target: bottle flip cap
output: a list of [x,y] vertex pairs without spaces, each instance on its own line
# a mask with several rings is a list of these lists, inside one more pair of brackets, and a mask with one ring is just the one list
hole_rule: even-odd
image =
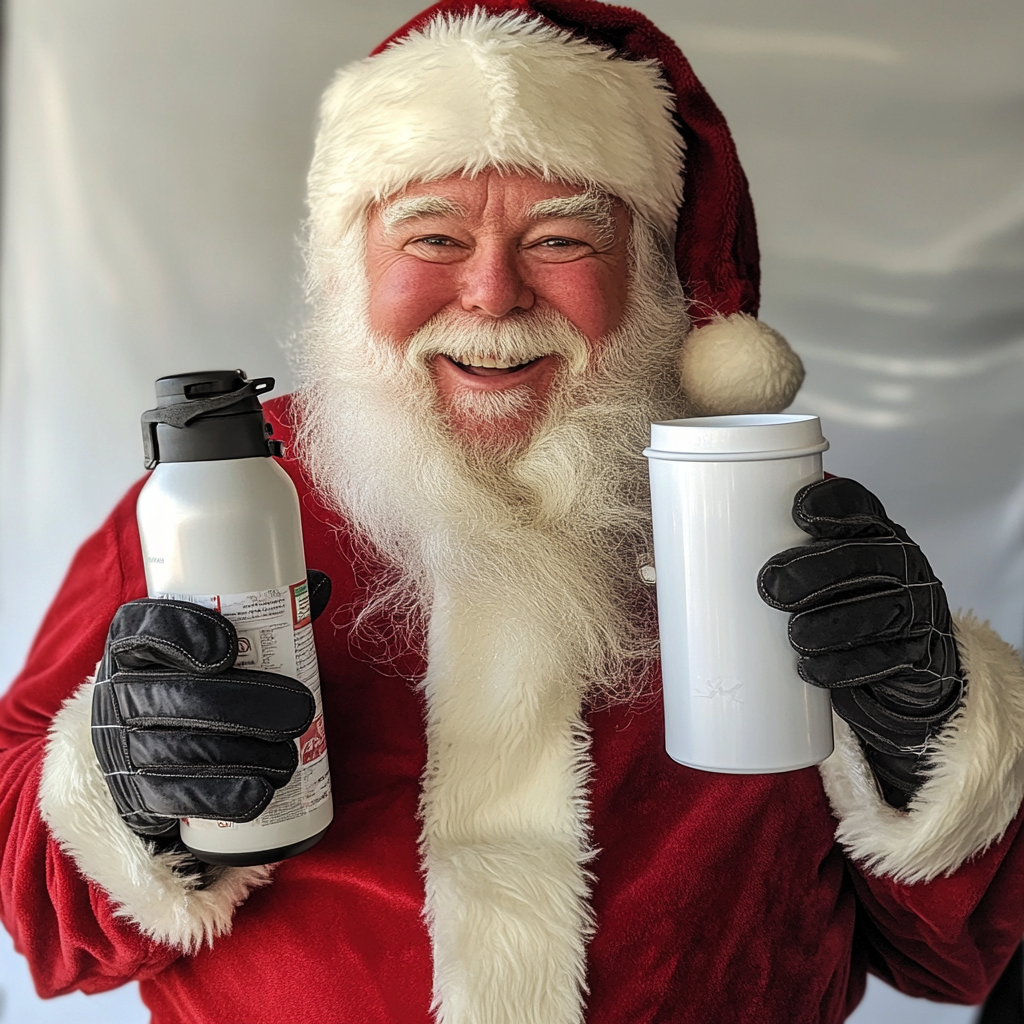
[[242,369],[227,371],[211,371],[180,374],[160,378],[156,382],[157,407],[142,414],[142,422],[145,462],[146,469],[152,469],[162,462],[209,461],[283,455],[283,444],[270,439],[273,429],[265,420],[258,395],[271,391],[276,381],[271,377],[249,380]]

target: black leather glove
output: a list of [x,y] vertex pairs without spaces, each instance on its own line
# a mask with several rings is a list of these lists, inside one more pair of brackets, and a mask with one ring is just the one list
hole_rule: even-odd
[[904,808],[921,782],[928,764],[923,755],[926,742],[959,707],[964,681],[943,588],[920,549],[900,526],[890,521],[877,498],[854,480],[835,478],[813,483],[797,493],[792,514],[797,525],[815,539],[812,543],[781,552],[766,563],[759,576],[760,595],[772,606],[792,613],[789,630],[792,645],[799,654],[799,673],[808,683],[831,690],[833,708],[857,733],[887,803]]
[[[233,668],[239,649],[233,624],[219,613],[182,601],[144,598],[121,606],[111,623],[93,694],[92,739],[97,758],[122,818],[139,836],[175,838],[180,817],[191,816],[241,822],[254,819],[267,807],[276,790],[288,782],[298,765],[294,740],[310,726],[315,712],[313,696],[301,682],[283,675]],[[331,584],[325,573],[308,573],[311,617],[321,614],[329,599]]]

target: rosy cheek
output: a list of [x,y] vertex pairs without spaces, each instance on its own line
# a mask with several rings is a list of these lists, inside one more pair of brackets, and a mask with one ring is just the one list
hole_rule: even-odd
[[410,257],[401,257],[371,282],[369,308],[371,328],[396,340],[405,340],[457,297],[458,292],[453,267],[442,264],[433,264]]
[[595,341],[605,336],[619,325],[625,304],[625,284],[619,282],[615,269],[592,260],[582,260],[571,263],[546,265],[538,271],[535,289],[538,299],[558,311],[577,327],[588,339]]

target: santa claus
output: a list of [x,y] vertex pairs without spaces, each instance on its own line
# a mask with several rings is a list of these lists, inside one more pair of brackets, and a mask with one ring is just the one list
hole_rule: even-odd
[[295,353],[301,382],[295,396],[265,406],[302,499],[307,561],[333,579],[334,598],[316,626],[337,815],[319,845],[272,867],[207,867],[175,842],[179,816],[251,820],[289,777],[310,697],[295,683],[292,709],[250,698],[244,714],[216,696],[235,677],[230,623],[188,605],[146,600],[133,489],[78,555],[20,676],[0,705],[2,913],[43,994],[103,990],[136,978],[156,1024],[355,1022],[362,1024],[653,1024],[658,1021],[841,1022],[861,998],[868,969],[916,996],[979,1002],[1024,932],[1024,849],[1017,839],[1024,774],[1024,673],[1016,653],[970,616],[953,621],[927,560],[871,494],[850,481],[829,480],[800,492],[793,514],[813,542],[772,559],[759,578],[764,599],[788,612],[804,678],[833,690],[838,750],[820,769],[761,776],[702,773],[672,763],[663,750],[652,592],[638,571],[652,560],[643,450],[650,422],[698,413],[777,411],[791,402],[803,372],[783,339],[757,320],[758,262],[752,206],[726,125],[674,44],[639,14],[585,0],[446,0],[415,18],[368,59],[342,70],[326,92],[309,184],[308,281],[311,317]]

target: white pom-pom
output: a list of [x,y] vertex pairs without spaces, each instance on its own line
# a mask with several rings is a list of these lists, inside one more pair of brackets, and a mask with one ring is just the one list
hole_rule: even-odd
[[804,379],[803,365],[784,337],[762,322],[746,314],[738,313],[727,317],[719,317],[691,332],[683,344],[678,360],[681,384],[694,415],[719,415],[780,412],[791,404]]

